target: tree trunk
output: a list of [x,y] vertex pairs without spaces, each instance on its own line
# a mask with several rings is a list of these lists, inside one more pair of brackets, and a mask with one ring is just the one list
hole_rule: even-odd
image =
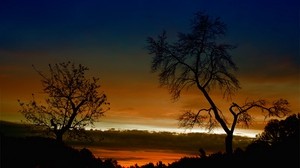
[[63,141],[63,132],[59,131],[56,133],[56,140],[58,143],[62,143]]
[[233,153],[233,133],[230,133],[226,135],[225,141],[226,149],[226,153],[230,155]]

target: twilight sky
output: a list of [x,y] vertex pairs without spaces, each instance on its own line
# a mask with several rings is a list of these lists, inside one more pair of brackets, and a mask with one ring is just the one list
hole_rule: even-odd
[[[19,112],[18,99],[25,101],[30,99],[33,92],[38,97],[42,98],[40,78],[32,68],[32,64],[46,72],[47,64],[65,61],[71,61],[82,64],[90,68],[89,75],[101,78],[102,90],[106,93],[111,104],[111,109],[97,126],[101,128],[162,128],[172,128],[177,129],[177,117],[185,109],[199,109],[207,104],[198,90],[190,90],[183,94],[178,102],[172,102],[167,90],[159,87],[157,74],[151,74],[150,69],[151,57],[146,49],[146,37],[155,36],[165,30],[173,40],[177,32],[188,32],[190,21],[196,11],[206,11],[210,16],[219,17],[227,24],[228,29],[226,41],[238,46],[232,53],[233,59],[239,67],[237,75],[242,87],[236,96],[230,101],[223,100],[217,92],[211,95],[225,112],[231,102],[243,103],[246,99],[253,100],[262,98],[273,101],[279,98],[286,98],[292,103],[290,107],[294,113],[300,112],[300,74],[299,69],[300,63],[299,50],[299,2],[291,0],[274,0],[270,1],[252,0],[239,1],[235,0],[185,0],[136,0],[124,1],[120,0],[84,1],[39,1],[1,0],[0,5],[0,120],[19,121],[24,119]],[[258,114],[252,128],[264,128],[260,124],[263,116]]]

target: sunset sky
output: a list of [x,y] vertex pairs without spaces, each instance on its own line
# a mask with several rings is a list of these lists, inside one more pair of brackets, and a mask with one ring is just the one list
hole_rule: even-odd
[[[252,0],[239,1],[235,0],[142,0],[64,1],[37,1],[4,0],[0,1],[0,120],[15,121],[19,122],[25,118],[18,112],[19,108],[17,100],[29,101],[33,92],[38,97],[42,98],[40,78],[30,65],[34,64],[37,68],[47,72],[46,65],[64,61],[70,61],[82,64],[90,68],[88,76],[100,77],[101,88],[106,93],[111,104],[111,108],[96,126],[100,129],[105,128],[166,129],[183,130],[178,128],[176,120],[184,109],[198,109],[207,105],[199,91],[192,89],[184,93],[178,101],[173,102],[166,88],[160,88],[157,75],[150,72],[151,58],[146,49],[146,39],[150,36],[154,37],[164,30],[174,39],[177,32],[189,32],[190,21],[196,11],[204,11],[211,16],[216,17],[220,16],[227,25],[228,30],[226,40],[237,47],[232,53],[233,59],[239,68],[237,75],[242,88],[230,101],[223,100],[221,95],[216,93],[212,95],[217,105],[226,111],[231,102],[242,103],[246,100],[266,99],[272,101],[281,98],[289,100],[291,110],[295,113],[300,112],[300,74],[299,69],[300,63],[299,50],[299,2],[291,0],[274,0],[270,1]],[[250,129],[262,129],[262,115],[256,115],[256,121]]]

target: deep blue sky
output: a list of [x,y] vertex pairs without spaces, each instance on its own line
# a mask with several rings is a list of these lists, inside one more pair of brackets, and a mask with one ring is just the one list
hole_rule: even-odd
[[[168,118],[171,124],[177,117],[181,109],[185,107],[194,108],[197,103],[199,97],[191,96],[175,104],[169,101],[170,97],[165,89],[157,88],[158,82],[155,74],[150,73],[150,57],[145,49],[147,37],[157,35],[166,29],[171,39],[175,39],[176,32],[188,32],[190,22],[195,12],[203,11],[214,17],[220,17],[227,24],[228,30],[226,40],[238,46],[232,53],[233,57],[240,69],[238,76],[243,87],[242,97],[247,97],[252,99],[282,97],[290,99],[294,110],[300,112],[299,87],[299,67],[300,63],[299,50],[299,2],[290,0],[274,0],[270,1],[254,0],[241,1],[237,0],[140,0],[67,1],[65,0],[59,1],[1,0],[0,5],[0,57],[1,103],[0,107],[1,119],[11,120],[19,117],[16,99],[20,98],[27,98],[39,85],[38,76],[32,71],[31,64],[41,67],[45,67],[49,63],[69,60],[81,63],[91,68],[93,74],[100,75],[105,90],[112,103],[112,109],[107,116],[112,123],[142,124],[153,119],[157,121],[156,125],[163,125]],[[19,83],[24,83],[20,88]],[[142,118],[146,122],[141,122]]]
[[255,1],[216,1],[194,0],[185,1],[175,0],[139,0],[125,1],[117,0],[95,1],[25,1],[3,0],[0,6],[1,36],[0,43],[2,49],[19,50],[43,50],[56,49],[66,44],[72,47],[84,47],[92,45],[99,46],[117,44],[136,49],[144,44],[144,37],[155,34],[163,29],[173,32],[184,31],[188,28],[189,21],[194,13],[198,11],[204,11],[213,16],[220,16],[229,27],[229,35],[234,43],[256,42],[257,47],[261,46],[264,48],[277,46],[279,48],[284,47],[281,52],[289,51],[292,54],[297,54],[299,35],[299,7],[295,1]]

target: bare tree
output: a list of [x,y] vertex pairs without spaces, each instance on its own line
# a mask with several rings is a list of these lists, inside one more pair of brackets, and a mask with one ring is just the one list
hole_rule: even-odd
[[68,130],[79,131],[88,125],[92,125],[109,109],[106,95],[102,92],[99,92],[100,85],[99,84],[99,79],[94,77],[90,79],[86,78],[85,73],[89,69],[81,64],[77,65],[69,62],[65,62],[52,65],[49,63],[49,74],[45,74],[33,67],[42,78],[43,93],[48,96],[43,103],[37,102],[33,96],[32,100],[27,103],[24,103],[19,100],[21,108],[20,112],[24,115],[28,122],[32,123],[38,126],[43,126],[45,127],[56,136],[57,141],[62,142],[63,140],[63,136]]
[[196,87],[202,94],[209,104],[209,107],[201,109],[197,112],[193,112],[192,110],[188,110],[179,117],[179,123],[181,127],[191,128],[195,125],[204,126],[210,130],[217,124],[221,126],[227,135],[225,141],[227,154],[231,154],[233,150],[232,145],[233,135],[236,124],[241,123],[248,125],[253,120],[249,112],[251,109],[256,108],[261,109],[268,116],[284,116],[289,112],[288,105],[288,101],[281,99],[270,105],[264,100],[246,102],[243,106],[233,103],[229,108],[229,113],[232,117],[231,125],[210,95],[211,89],[220,89],[223,94],[223,98],[231,99],[231,96],[240,89],[239,80],[235,77],[234,72],[238,69],[231,57],[229,51],[236,48],[232,45],[220,42],[222,37],[226,35],[226,26],[219,18],[213,18],[204,13],[198,12],[195,16],[191,23],[191,33],[186,34],[182,33],[178,33],[178,40],[172,43],[168,43],[165,31],[155,39],[150,37],[147,39],[149,54],[153,55],[152,64],[152,72],[159,72],[159,81],[162,86],[166,86],[174,100],[178,100],[183,89],[192,87]]

